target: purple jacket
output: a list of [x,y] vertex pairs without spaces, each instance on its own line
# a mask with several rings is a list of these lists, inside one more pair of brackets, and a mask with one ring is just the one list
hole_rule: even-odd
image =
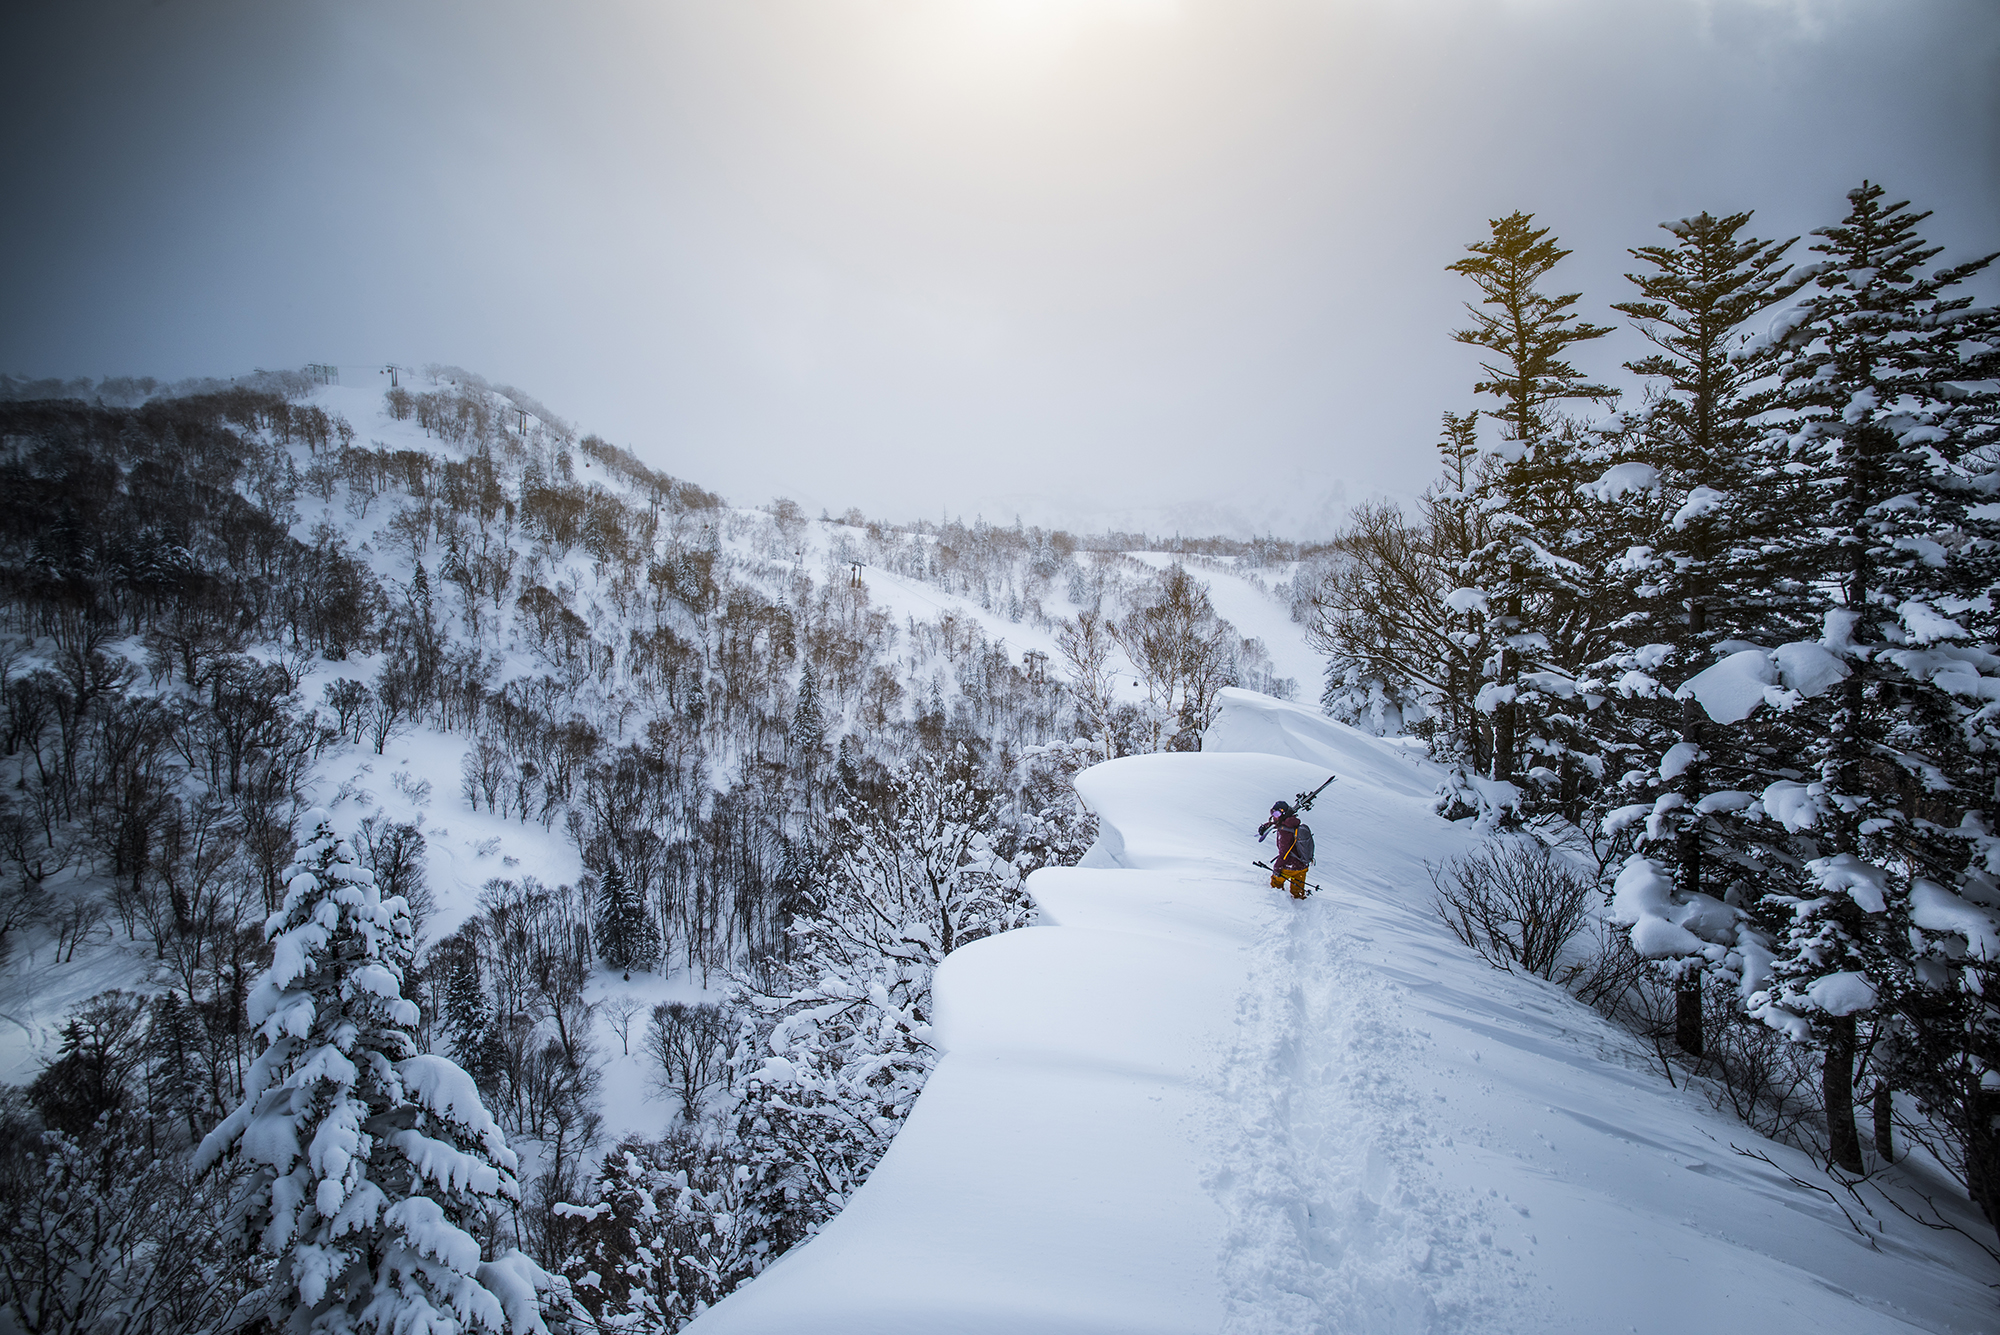
[[1274,807],[1271,820],[1266,823],[1265,829],[1275,829],[1277,835],[1276,846],[1277,855],[1272,864],[1273,870],[1303,870],[1309,865],[1293,856],[1300,822],[1296,814],[1278,811]]

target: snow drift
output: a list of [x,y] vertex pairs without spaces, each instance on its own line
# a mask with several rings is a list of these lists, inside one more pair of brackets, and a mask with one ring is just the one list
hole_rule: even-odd
[[[1670,1088],[1650,1054],[1549,983],[1499,973],[1469,955],[1432,916],[1426,864],[1469,850],[1472,833],[1432,814],[1438,772],[1417,754],[1270,698],[1230,690],[1202,753],[1128,757],[1089,770],[1077,782],[1104,831],[1082,867],[1043,870],[1029,882],[1044,924],[973,944],[949,957],[935,983],[943,1058],[901,1135],[851,1205],[818,1235],[693,1324],[695,1332],[1577,1331],[1994,1329],[1988,1259],[1967,1241],[1894,1219],[1857,1233],[1831,1202],[1789,1179],[1814,1175],[1805,1157],[1764,1142],[1694,1092]],[[1315,897],[1299,905],[1265,887],[1253,830],[1273,798],[1315,786],[1331,771],[1341,775],[1310,814],[1320,852]],[[1778,1168],[1733,1152],[1767,1152]]]

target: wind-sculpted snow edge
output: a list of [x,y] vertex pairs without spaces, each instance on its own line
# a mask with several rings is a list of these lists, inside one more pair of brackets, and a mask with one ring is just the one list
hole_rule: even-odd
[[1250,868],[1217,837],[1242,844],[1243,816],[1259,813],[1273,785],[1292,783],[1298,762],[1257,756],[1179,755],[1125,757],[1080,775],[1078,789],[1100,818],[1100,841],[1081,867],[1044,869],[1028,881],[1042,924],[977,942],[951,954],[934,979],[934,1035],[943,1055],[908,1121],[868,1182],[830,1225],[695,1324],[696,1331],[1215,1331],[1224,1319],[1218,1267],[1225,1217],[1203,1181],[1205,1134],[1247,971],[1249,947],[1273,908]]

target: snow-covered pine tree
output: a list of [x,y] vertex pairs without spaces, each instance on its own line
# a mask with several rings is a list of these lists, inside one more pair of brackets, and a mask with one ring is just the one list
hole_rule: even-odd
[[1954,892],[1925,878],[1912,887],[1911,929],[1920,941],[1913,967],[1915,985],[1899,998],[1894,1018],[1879,1026],[1871,1061],[1878,1071],[1873,1096],[1878,1154],[1894,1158],[1889,1107],[1893,1090],[1907,1091],[1941,1136],[1930,1143],[1938,1161],[1955,1174],[1992,1226],[2000,1230],[2000,1060],[2000,889],[1995,885],[1996,843],[1990,837],[1976,840],[1975,858]]
[[[1766,644],[1794,637],[1770,615],[1785,607],[1753,540],[1767,508],[1783,500],[1748,488],[1757,433],[1752,420],[1769,402],[1756,383],[1768,364],[1741,354],[1751,336],[1745,322],[1791,295],[1800,284],[1782,260],[1791,243],[1743,237],[1749,212],[1719,217],[1706,213],[1662,225],[1675,242],[1630,250],[1651,271],[1629,275],[1642,299],[1612,305],[1632,319],[1657,350],[1626,368],[1656,380],[1654,396],[1623,432],[1620,456],[1592,486],[1625,534],[1626,550],[1607,567],[1629,611],[1612,626],[1605,653],[1591,668],[1612,703],[1589,717],[1608,768],[1596,807],[1637,828],[1642,848],[1632,856],[1665,864],[1635,869],[1626,889],[1642,882],[1663,898],[1647,912],[1682,928],[1681,933],[1645,928],[1643,947],[1677,985],[1677,1045],[1698,1056],[1703,1046],[1702,977],[1716,970],[1736,980],[1729,951],[1738,945],[1737,914],[1719,902],[1729,878],[1710,885],[1704,878],[1705,852],[1723,832],[1724,817],[1701,811],[1712,725],[1694,697],[1676,699],[1671,687],[1708,667],[1722,638],[1750,638]],[[1726,788],[1762,787],[1777,775],[1748,776],[1744,762],[1755,753],[1739,744],[1720,748]]]
[[312,811],[303,821],[309,835],[286,874],[286,899],[265,925],[274,960],[249,997],[249,1016],[268,1045],[252,1065],[242,1103],[204,1139],[196,1155],[197,1172],[231,1154],[250,1167],[249,1186],[238,1207],[246,1238],[278,1260],[269,1293],[292,1335],[507,1333],[544,1332],[537,1293],[555,1282],[516,1249],[485,1261],[474,1233],[488,1213],[519,1199],[515,1158],[467,1074],[442,1056],[417,1054],[408,1031],[419,1020],[417,1006],[401,994],[414,937],[408,906],[399,898],[385,899],[325,811]]
[[1991,827],[1992,788],[1966,782],[1990,771],[1974,719],[1990,707],[1965,708],[1964,697],[1980,698],[1979,677],[2000,664],[1969,614],[1987,617],[1999,549],[1988,508],[1997,481],[1988,449],[2000,436],[1992,384],[1978,379],[1994,354],[1975,334],[1990,331],[1991,317],[1974,313],[1963,283],[1997,257],[1931,270],[1939,249],[1924,243],[1907,203],[1884,204],[1882,187],[1864,181],[1841,224],[1819,230],[1811,282],[1772,339],[1782,407],[1770,434],[1785,469],[1809,483],[1818,500],[1781,542],[1799,580],[1826,594],[1821,647],[1840,658],[1845,680],[1806,706],[1804,780],[1765,794],[1764,807],[1788,809],[1786,824],[1810,833],[1812,853],[1803,882],[1767,891],[1761,909],[1777,948],[1771,987],[1756,1000],[1762,1018],[1825,1047],[1823,1089],[1834,1160],[1852,1172],[1862,1169],[1851,1087],[1859,1021],[1887,1013],[1918,987],[1912,954],[1924,937],[1910,932],[1926,885],[1953,897],[1968,889],[1967,846]]
[[820,704],[817,672],[809,657],[802,667],[796,705],[792,717],[788,740],[794,756],[799,764],[808,767],[815,765],[825,744],[825,726]]
[[859,783],[859,767],[856,761],[854,746],[850,737],[843,735],[838,744],[835,762],[835,778],[838,786],[842,792],[852,792]]
[[671,592],[690,608],[696,607],[700,600],[696,591],[699,581],[698,571],[685,548],[676,546],[670,556],[667,571],[667,583]]
[[480,1089],[490,1091],[495,1087],[502,1055],[499,1027],[482,968],[482,923],[476,917],[442,940],[427,955],[425,971],[438,981],[430,1001],[436,1012],[431,1018],[430,1047],[442,1051],[471,1076]]
[[[1964,812],[1950,841],[1968,854],[1957,877],[1945,878],[1934,860],[1911,888],[1915,986],[1899,1000],[1892,1036],[1874,1088],[1878,1152],[1892,1154],[1883,1120],[1892,1087],[1908,1091],[1949,1142],[1939,1158],[1955,1171],[1990,1223],[2000,1230],[2000,1038],[2000,836],[2000,708],[1993,704],[1999,610],[1989,597],[1969,604],[1954,618],[1972,634],[1970,646],[1908,647],[1890,652],[1903,670],[1949,688],[1929,704],[1943,705],[1963,747],[1954,781]],[[2000,381],[2000,308],[1966,311],[1957,322],[1962,370],[1959,390],[1969,396]],[[1989,391],[1982,425],[1968,425],[1965,433],[1990,461],[1992,429],[2000,418]],[[2000,494],[2000,478],[1969,469],[1981,494]],[[1990,540],[1989,521],[1968,517],[1968,524],[1981,524],[1980,539]]]
[[1579,320],[1573,308],[1580,294],[1548,295],[1536,286],[1568,253],[1530,215],[1518,212],[1490,222],[1491,235],[1447,268],[1472,280],[1484,296],[1467,307],[1474,322],[1453,337],[1490,355],[1473,390],[1500,401],[1492,416],[1504,429],[1496,466],[1478,475],[1470,500],[1486,520],[1485,542],[1470,554],[1452,604],[1459,611],[1479,611],[1489,652],[1476,702],[1492,725],[1486,778],[1514,785],[1527,808],[1571,808],[1595,763],[1584,751],[1576,678],[1603,610],[1595,607],[1596,579],[1582,546],[1592,531],[1578,515],[1584,503],[1578,485],[1596,475],[1581,456],[1588,442],[1558,417],[1558,406],[1575,400],[1610,400],[1616,391],[1591,382],[1565,359],[1571,346],[1605,336],[1611,329]]
[[818,674],[809,654],[805,654],[797,696],[788,734],[788,749],[801,782],[806,813],[809,819],[814,809],[814,777],[825,748],[825,722],[821,711]]
[[600,955],[607,965],[626,974],[633,968],[649,969],[657,962],[662,945],[660,931],[642,895],[633,887],[621,868],[615,850],[607,858],[599,889],[595,930]]
[[[1427,492],[1423,502],[1429,535],[1432,589],[1435,595],[1443,583],[1441,625],[1434,654],[1436,687],[1423,701],[1433,717],[1431,747],[1443,759],[1481,771],[1487,759],[1480,749],[1488,739],[1477,723],[1475,699],[1486,652],[1483,617],[1473,608],[1454,605],[1449,594],[1464,585],[1473,555],[1486,544],[1487,526],[1483,512],[1472,502],[1476,486],[1497,461],[1479,453],[1477,437],[1479,411],[1443,413],[1439,441],[1440,477]],[[1448,739],[1452,749],[1444,750],[1439,743]]]
[[198,1021],[193,1011],[174,990],[170,990],[153,999],[146,1039],[146,1080],[149,1111],[161,1122],[184,1121],[191,1139],[208,1110],[197,1063],[203,1045]]
[[798,906],[810,895],[815,877],[817,853],[812,822],[808,822],[798,839],[785,839],[776,886],[779,902],[778,911],[788,922]]
[[443,631],[437,620],[429,578],[421,560],[417,560],[409,591],[407,608],[410,650],[414,668],[413,675],[419,701],[428,699],[434,691],[444,644]]

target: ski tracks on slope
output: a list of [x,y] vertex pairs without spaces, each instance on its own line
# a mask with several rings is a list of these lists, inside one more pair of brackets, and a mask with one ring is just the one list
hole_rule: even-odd
[[1432,1041],[1403,1023],[1380,973],[1361,965],[1334,926],[1333,905],[1316,902],[1282,914],[1258,941],[1249,984],[1239,1001],[1235,1046],[1219,1071],[1212,1166],[1204,1182],[1228,1217],[1219,1264],[1228,1335],[1430,1335],[1536,1326],[1515,1304],[1521,1295],[1484,1240],[1493,1236],[1488,1204],[1467,1189],[1443,1183],[1428,1157],[1440,1096],[1413,1083]]

